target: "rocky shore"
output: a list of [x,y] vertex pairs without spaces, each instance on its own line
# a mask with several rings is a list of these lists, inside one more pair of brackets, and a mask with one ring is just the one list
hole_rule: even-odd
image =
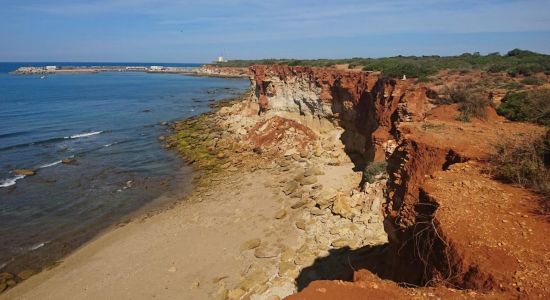
[[541,135],[545,129],[532,124],[507,122],[490,110],[488,120],[457,121],[457,106],[433,104],[443,89],[435,84],[420,84],[413,80],[396,80],[374,73],[335,69],[279,66],[254,66],[246,73],[251,76],[252,90],[241,98],[220,104],[217,111],[173,124],[174,134],[164,140],[166,147],[177,150],[198,172],[193,193],[168,211],[132,222],[102,236],[66,259],[60,266],[32,277],[0,296],[9,299],[57,299],[69,294],[76,299],[116,298],[209,299],[340,299],[523,298],[548,297],[550,280],[545,269],[550,246],[546,240],[550,230],[546,217],[537,210],[541,197],[523,188],[504,184],[491,178],[488,159],[494,145],[501,139]]

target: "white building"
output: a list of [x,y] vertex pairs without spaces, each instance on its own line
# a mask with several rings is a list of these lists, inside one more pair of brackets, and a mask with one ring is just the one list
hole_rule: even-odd
[[49,71],[53,71],[57,70],[57,66],[45,66],[45,70]]
[[218,63],[222,63],[227,62],[223,56],[219,56],[217,60]]
[[150,69],[152,71],[161,71],[165,69],[163,66],[150,66],[149,70]]

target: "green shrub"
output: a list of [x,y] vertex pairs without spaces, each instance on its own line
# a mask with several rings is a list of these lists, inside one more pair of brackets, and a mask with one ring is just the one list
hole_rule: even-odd
[[550,144],[550,130],[544,136],[534,139],[528,139],[521,142],[510,141],[506,141],[497,146],[496,152],[493,155],[491,160],[495,166],[495,173],[496,177],[507,182],[519,184],[530,188],[546,196],[550,196],[550,172],[549,168]]
[[513,121],[528,121],[550,126],[550,88],[545,88],[541,89],[525,92],[508,92],[502,100],[502,104],[497,109],[497,113]]
[[527,85],[541,85],[545,83],[545,80],[542,78],[535,76],[528,76],[521,80],[521,83]]
[[524,87],[523,84],[516,82],[511,82],[504,85],[504,87],[505,89],[510,90],[516,90],[520,89]]
[[485,96],[481,87],[473,84],[467,85],[459,85],[449,88],[443,93],[448,95],[437,100],[437,104],[458,104],[458,107],[460,114],[457,119],[464,122],[469,122],[472,117],[476,117],[482,119],[486,119],[486,107],[492,105],[491,100]]
[[494,73],[497,72],[507,72],[513,75],[529,75],[540,72],[550,73],[550,56],[520,49],[515,49],[510,51],[505,55],[500,55],[497,53],[492,53],[488,55],[481,55],[478,53],[467,53],[457,56],[400,56],[380,58],[359,58],[357,57],[349,59],[322,59],[304,60],[282,59],[244,60],[233,60],[223,64],[223,66],[242,67],[246,67],[255,64],[266,64],[297,65],[319,67],[324,67],[339,64],[348,64],[354,67],[359,66],[363,66],[364,70],[373,71],[380,71],[388,76],[395,77],[400,77],[405,74],[409,77],[419,77],[432,75],[441,70],[464,70],[460,72],[469,72],[466,70],[482,70]]
[[376,176],[380,174],[386,173],[387,163],[387,161],[382,161],[378,162],[374,162],[367,165],[363,173],[363,177],[364,181],[371,183],[375,183],[375,176]]

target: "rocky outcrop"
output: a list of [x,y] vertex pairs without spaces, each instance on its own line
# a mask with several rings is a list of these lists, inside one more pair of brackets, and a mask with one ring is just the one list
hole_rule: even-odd
[[266,66],[251,66],[254,97],[259,106],[259,113],[295,113],[306,117],[328,119],[345,129],[342,139],[349,152],[358,152],[365,161],[375,161],[384,159],[388,141],[397,139],[397,134],[394,124],[400,121],[409,121],[422,119],[424,114],[429,108],[426,88],[415,86],[412,81],[386,78],[377,73],[348,70],[302,67],[293,67],[276,65]]
[[198,68],[197,68],[195,73],[202,76],[225,77],[238,77],[247,78],[250,76],[250,72],[248,68],[231,67],[227,67],[215,65],[204,65]]

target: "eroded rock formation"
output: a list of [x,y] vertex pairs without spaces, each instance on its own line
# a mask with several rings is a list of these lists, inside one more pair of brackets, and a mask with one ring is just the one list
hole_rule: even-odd
[[[417,295],[417,291],[401,289],[395,285],[385,283],[380,278],[414,286],[428,286],[429,293],[449,297],[449,288],[477,290],[461,295],[479,297],[545,295],[550,293],[544,285],[549,279],[540,277],[529,284],[518,279],[517,274],[541,272],[544,264],[536,258],[549,252],[549,243],[537,244],[532,238],[550,230],[546,221],[532,213],[539,197],[520,188],[507,186],[493,180],[487,173],[487,158],[494,145],[502,138],[541,134],[544,130],[534,125],[507,123],[495,116],[486,121],[474,120],[470,123],[462,123],[456,120],[456,106],[446,106],[441,109],[431,104],[430,97],[438,97],[434,90],[410,80],[394,80],[375,73],[346,70],[277,66],[255,66],[251,68],[254,97],[259,114],[300,115],[302,123],[307,124],[311,119],[328,120],[344,130],[340,138],[349,156],[360,155],[363,164],[388,158],[389,178],[386,189],[386,200],[383,211],[389,242],[381,257],[378,252],[375,263],[371,255],[365,254],[365,270],[356,270],[354,278],[357,284],[316,283],[292,298],[300,299],[313,296],[322,299],[333,299],[322,295],[337,295],[339,290],[346,295],[379,295],[380,291],[372,292],[378,286],[393,290],[386,295],[405,296]],[[516,220],[517,226],[501,226],[497,241],[493,237],[500,221],[507,225],[509,214],[524,216],[532,221],[531,226]],[[498,209],[491,209],[485,193],[489,193]],[[473,219],[479,222],[480,230],[470,230]],[[510,201],[510,195],[521,195],[515,203]],[[506,269],[499,266],[501,259],[508,262]],[[506,248],[514,254],[504,255],[501,248]],[[381,277],[367,275],[369,269]],[[531,253],[522,249],[538,249]],[[484,191],[481,182],[490,188]],[[418,293],[425,295],[425,290],[419,289]],[[536,232],[528,226],[538,227]],[[509,242],[515,247],[505,247]],[[518,227],[522,236],[518,239]]]
[[430,107],[427,96],[427,88],[415,86],[412,81],[391,79],[383,77],[376,73],[322,68],[296,67],[273,65],[269,66],[255,66],[251,67],[253,88],[259,107],[259,113],[270,111],[294,113],[307,117],[331,120],[346,130],[341,138],[350,152],[355,152],[361,155],[365,161],[379,161],[385,158],[385,149],[392,144],[391,140],[397,140],[396,123],[402,121],[422,120],[424,114]]

